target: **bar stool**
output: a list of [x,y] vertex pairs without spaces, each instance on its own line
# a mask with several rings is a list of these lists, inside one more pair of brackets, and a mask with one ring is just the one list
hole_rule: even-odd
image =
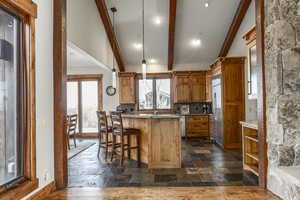
[[[113,132],[112,147],[111,162],[113,159],[114,155],[117,155],[117,152],[120,153],[121,158],[120,161],[120,166],[123,166],[124,156],[124,151],[128,151],[128,158],[131,159],[131,150],[136,148],[137,152],[137,156],[138,166],[140,166],[140,131],[139,129],[129,128],[124,128],[123,126],[122,117],[120,112],[110,112],[112,123]],[[131,136],[135,136],[136,142],[137,145],[132,147],[130,144]],[[116,144],[116,137],[120,137],[120,142]],[[124,142],[125,137],[127,137],[127,143]]]
[[[108,151],[108,147],[111,146],[112,146],[112,127],[110,126],[108,126],[106,112],[104,111],[97,111],[98,125],[98,138],[99,140],[98,153],[97,155],[99,159],[100,151],[100,149],[103,148],[105,149],[105,160],[107,160]],[[103,138],[104,140],[104,141],[102,140]],[[111,134],[111,138],[110,136]]]

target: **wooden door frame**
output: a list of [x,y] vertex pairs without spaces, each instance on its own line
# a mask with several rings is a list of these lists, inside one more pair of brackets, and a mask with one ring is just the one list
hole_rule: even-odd
[[55,184],[57,189],[62,189],[67,187],[68,182],[67,149],[67,143],[65,135],[65,126],[66,128],[65,120],[67,103],[66,102],[66,98],[67,66],[67,33],[66,10],[66,0],[53,0],[53,66],[54,90],[54,170]]
[[96,138],[98,137],[98,133],[96,132],[88,133],[84,133],[82,130],[82,117],[81,119],[82,111],[82,94],[81,96],[82,90],[82,82],[85,81],[97,81],[98,101],[98,110],[103,110],[103,75],[101,74],[77,74],[75,75],[67,75],[67,82],[77,82],[78,84],[78,113],[79,121],[78,126],[79,132],[77,133],[77,137],[84,138]]
[[[66,76],[67,67],[66,60],[67,56],[66,51],[67,53],[66,22],[66,0],[54,0],[53,29],[53,59],[54,81],[54,156],[55,178],[56,188],[61,189],[66,187],[68,183],[67,154],[67,149],[66,140],[64,136],[64,131],[65,127],[64,118],[66,114],[66,88],[67,74]],[[268,163],[267,158],[266,127],[266,98],[265,77],[264,54],[264,5],[264,0],[255,0],[256,14],[257,38],[257,56],[259,68],[259,74],[258,83],[259,87],[258,92],[258,132],[260,140],[259,145],[259,154],[261,162],[259,163],[261,176],[259,178],[260,186],[266,188],[267,180],[267,169]]]
[[265,0],[255,0],[256,32],[257,59],[258,69],[258,96],[257,94],[258,106],[257,112],[258,118],[258,135],[259,141],[258,145],[259,157],[260,162],[259,163],[259,185],[264,188],[268,187],[267,186],[267,169],[268,165],[267,152],[267,145],[266,112],[266,97],[265,74],[265,64],[264,60],[265,48],[264,40],[265,32],[265,22],[264,24],[265,16],[264,10],[265,6]]
[[31,1],[0,0],[0,7],[6,12],[19,19],[19,23],[21,28],[19,31],[18,45],[20,55],[18,55],[17,86],[18,93],[17,91],[18,102],[21,106],[17,110],[21,118],[17,120],[18,128],[23,134],[23,138],[22,142],[23,146],[22,150],[23,156],[23,172],[20,177],[0,186],[0,199],[21,199],[33,191],[38,188],[39,181],[36,174],[36,76],[35,72],[36,68],[35,60],[36,51],[35,47],[36,41],[35,32],[36,34],[35,23],[37,16],[37,4]]

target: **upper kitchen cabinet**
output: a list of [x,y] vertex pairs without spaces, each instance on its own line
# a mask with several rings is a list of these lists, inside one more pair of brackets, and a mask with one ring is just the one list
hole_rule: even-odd
[[174,103],[187,103],[191,101],[190,84],[189,75],[188,73],[180,72],[174,72],[173,86],[174,94]]
[[206,73],[205,71],[203,72],[192,73],[190,77],[190,81],[191,87],[190,85],[191,93],[191,102],[194,103],[201,102],[205,102],[206,100]]
[[199,71],[195,72],[174,72],[173,82],[174,98],[174,103],[190,103],[205,102],[206,100],[206,72],[204,71]]
[[136,88],[135,81],[136,73],[125,73],[123,72],[119,73],[119,96],[120,104],[135,104],[136,102]]
[[258,85],[257,86],[258,80],[257,81],[258,73],[257,57],[256,46],[256,30],[254,26],[250,31],[246,33],[243,37],[246,42],[248,54],[248,77],[247,75],[248,81],[247,80],[248,86],[248,98],[251,99],[257,99]]
[[207,71],[206,74],[206,102],[212,102],[212,73],[211,71]]

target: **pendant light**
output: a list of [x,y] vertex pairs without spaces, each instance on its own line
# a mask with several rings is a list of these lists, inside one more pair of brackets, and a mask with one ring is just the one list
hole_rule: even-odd
[[144,5],[144,0],[141,2],[143,3],[142,7],[143,5],[142,12],[142,16],[143,20],[142,27],[143,43],[143,52],[142,67],[142,74],[144,81],[146,80],[147,68],[147,64],[145,58],[145,24],[144,26],[145,20]]
[[[113,62],[112,77],[112,87],[115,88],[117,87],[117,75],[115,67],[115,63],[114,56],[111,58],[113,58]],[[112,7],[111,10],[113,14],[112,19],[113,17],[113,31],[116,36],[115,25],[115,14],[117,11],[116,7]]]

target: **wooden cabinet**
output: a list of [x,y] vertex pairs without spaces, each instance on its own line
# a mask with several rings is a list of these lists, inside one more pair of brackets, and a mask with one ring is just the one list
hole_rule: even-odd
[[206,100],[206,72],[204,71],[200,71],[196,72],[174,72],[173,83],[174,99],[174,103],[192,103],[205,102]]
[[[151,117],[147,118],[143,116],[139,117],[138,114],[136,118],[123,116],[123,122],[125,126],[138,129],[141,131],[140,136],[141,158],[141,162],[148,164],[149,168],[181,168],[181,140],[179,118],[164,118],[156,119]],[[131,151],[131,159],[137,160],[137,156],[136,151]],[[131,140],[131,145],[134,146],[136,145],[135,140]]]
[[190,115],[192,116],[187,116],[186,123],[186,133],[187,137],[208,137],[210,136],[209,131],[209,115]]
[[174,103],[183,103],[190,102],[190,89],[189,76],[187,75],[175,75],[174,78]]
[[211,71],[208,71],[206,74],[206,102],[212,102],[212,75]]
[[136,74],[134,73],[119,73],[119,98],[120,104],[135,104],[136,102],[136,87],[135,78]]
[[243,121],[245,117],[245,92],[244,71],[245,57],[222,57],[217,60],[213,65],[211,65],[212,72],[218,72],[213,74],[212,78],[213,80],[212,88],[213,94],[213,103],[214,125],[214,138],[218,144],[226,149],[240,148],[242,143],[241,132],[241,128],[239,125],[239,121]]
[[205,72],[200,73],[192,74],[190,77],[190,82],[191,102],[194,103],[201,102],[205,102],[206,100],[206,81]]
[[256,175],[259,176],[259,165],[258,146],[258,137],[257,126],[257,122],[251,123],[253,122],[241,122],[242,127],[243,147],[243,168],[252,172]]

